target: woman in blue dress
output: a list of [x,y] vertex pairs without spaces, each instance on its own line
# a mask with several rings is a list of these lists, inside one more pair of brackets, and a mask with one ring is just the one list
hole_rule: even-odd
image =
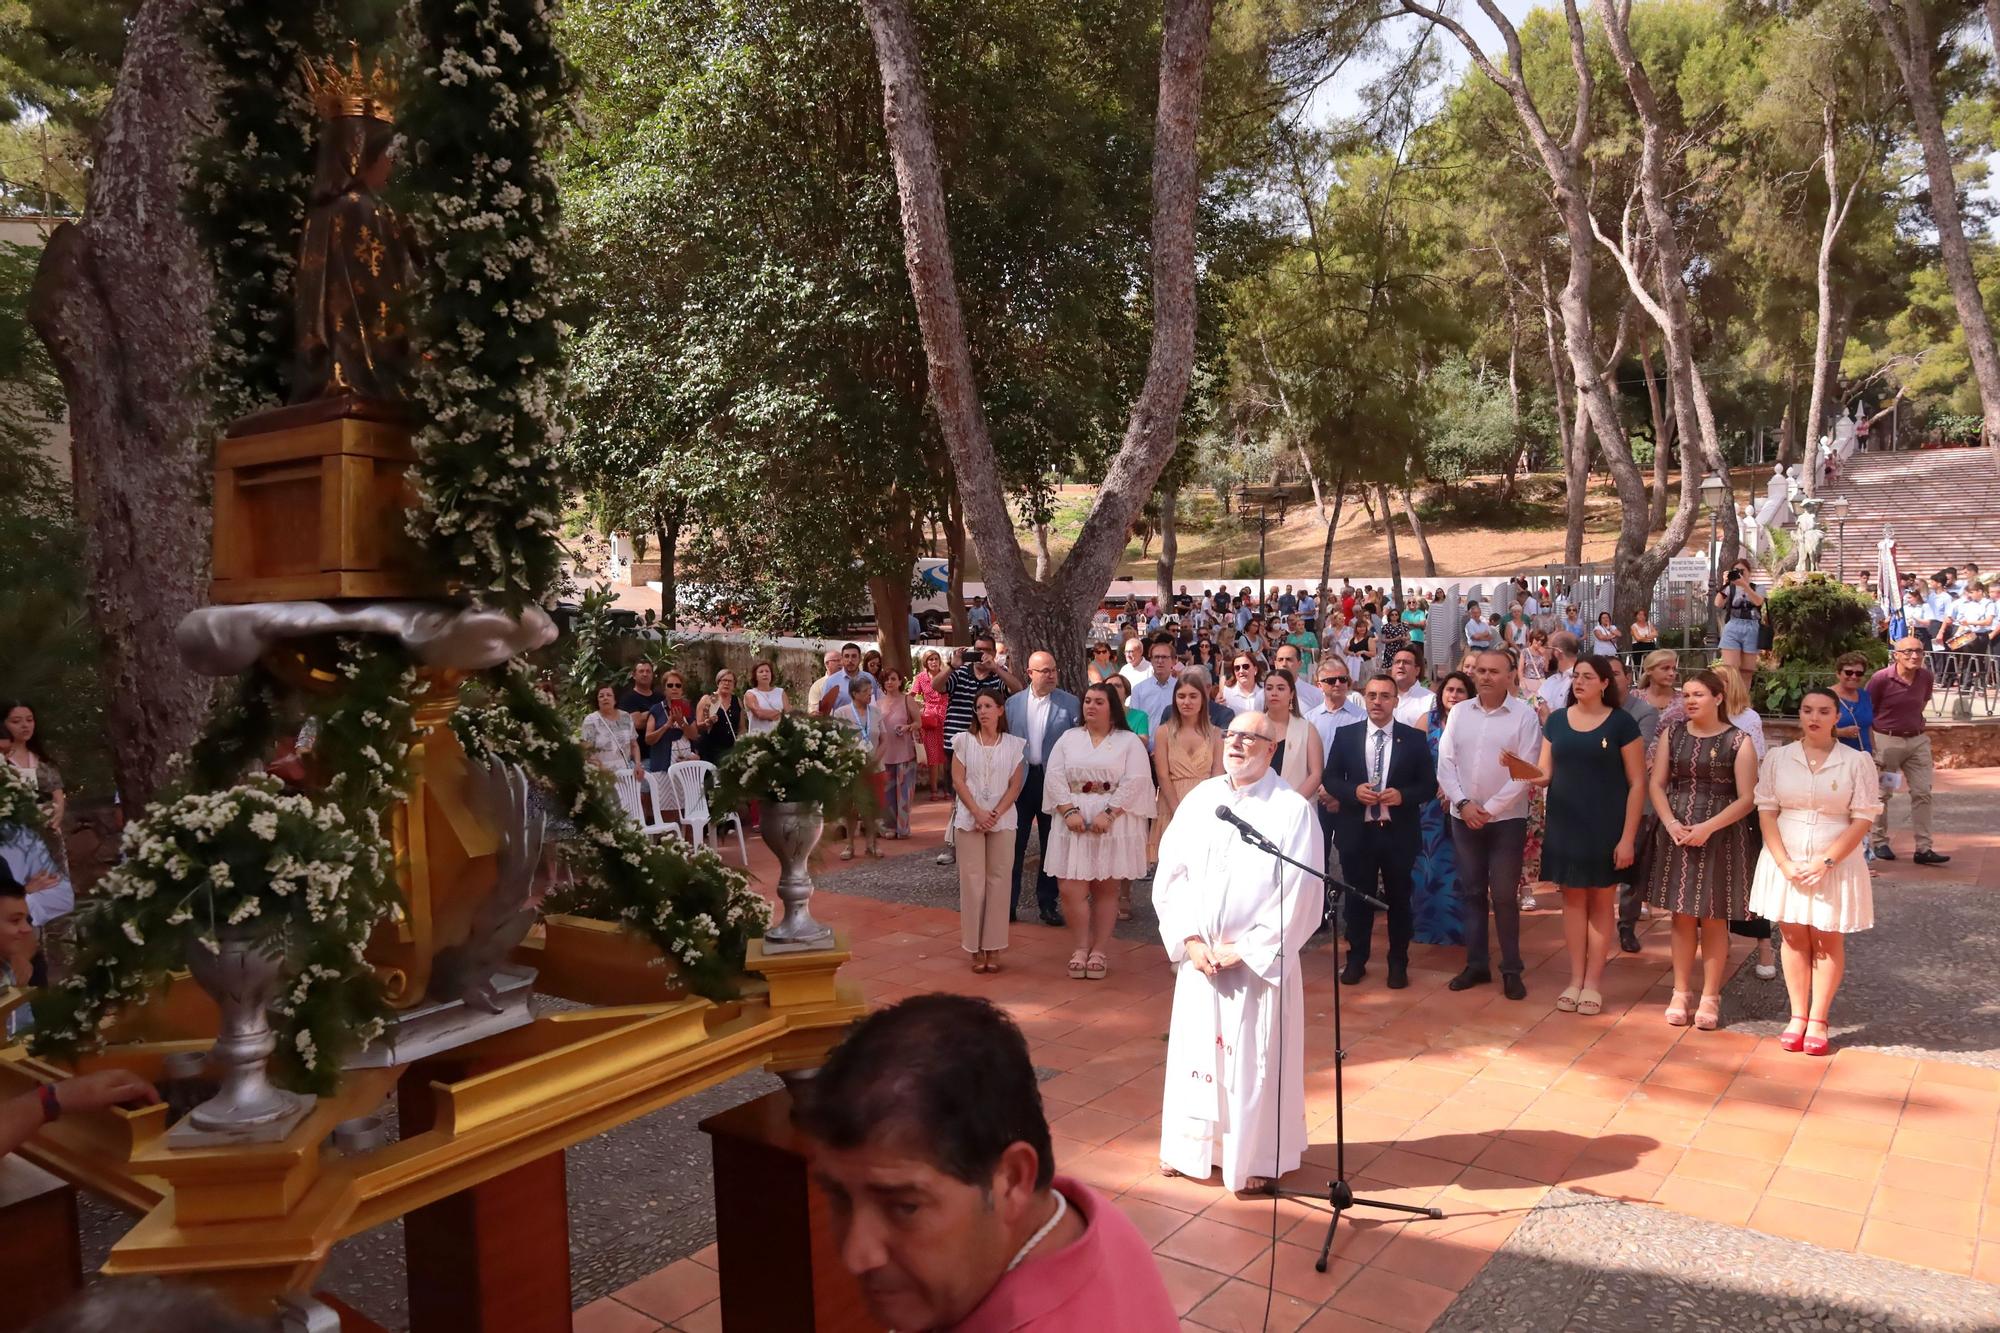
[[[1449,822],[1439,792],[1420,806],[1421,852],[1413,868],[1412,883],[1413,938],[1422,944],[1464,945],[1464,920]],[[1446,676],[1437,688],[1428,720],[1428,736],[1432,759],[1435,764],[1447,714],[1452,706],[1476,692],[1468,675],[1455,671]]]

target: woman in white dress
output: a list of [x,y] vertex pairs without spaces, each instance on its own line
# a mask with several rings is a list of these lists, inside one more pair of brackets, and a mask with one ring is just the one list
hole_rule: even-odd
[[1872,890],[1863,848],[1873,820],[1882,808],[1878,770],[1869,754],[1840,744],[1834,734],[1840,703],[1829,688],[1809,688],[1800,702],[1800,740],[1774,749],[1761,768],[1755,795],[1764,837],[1750,895],[1750,910],[1778,925],[1785,956],[1784,977],[1791,1005],[1791,1021],[1779,1040],[1783,1050],[1821,1056],[1828,1054],[1827,1017],[1844,970],[1844,935],[1872,928]]
[[773,729],[784,712],[786,704],[785,690],[775,685],[774,665],[767,661],[755,662],[750,671],[750,687],[744,696],[745,734],[756,734]]
[[952,772],[957,798],[953,814],[959,878],[962,948],[973,956],[974,973],[999,972],[996,954],[1009,946],[1008,916],[1011,905],[1011,870],[1017,823],[1015,803],[1025,778],[1026,739],[1008,734],[1004,704],[993,694],[981,692],[974,699],[974,726],[952,738]]
[[1043,809],[1054,816],[1045,870],[1059,881],[1061,899],[1078,945],[1067,966],[1071,978],[1100,980],[1109,972],[1104,947],[1113,932],[1120,884],[1146,874],[1148,818],[1156,811],[1153,781],[1145,745],[1130,729],[1123,706],[1113,688],[1101,682],[1088,685],[1081,703],[1083,724],[1061,734],[1052,749],[1045,769]]

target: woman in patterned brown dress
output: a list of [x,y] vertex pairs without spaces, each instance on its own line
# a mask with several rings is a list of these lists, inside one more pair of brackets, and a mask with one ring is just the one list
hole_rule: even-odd
[[1698,943],[1703,965],[1700,999],[1691,1021],[1702,1031],[1717,1028],[1729,946],[1729,921],[1745,917],[1756,852],[1748,817],[1754,807],[1758,762],[1750,738],[1723,717],[1724,683],[1712,670],[1690,675],[1681,689],[1687,717],[1662,731],[1652,760],[1649,797],[1659,820],[1650,837],[1644,894],[1655,909],[1672,913],[1673,996],[1665,1014],[1667,1023],[1684,1027],[1690,1020],[1688,1006]]

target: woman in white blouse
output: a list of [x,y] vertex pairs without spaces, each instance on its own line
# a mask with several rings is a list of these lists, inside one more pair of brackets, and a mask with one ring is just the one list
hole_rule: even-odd
[[1011,903],[1011,870],[1017,823],[1015,803],[1025,778],[1025,738],[1007,734],[1004,704],[994,695],[982,692],[974,698],[974,726],[952,738],[952,774],[958,799],[953,812],[959,878],[962,948],[973,956],[972,972],[989,973],[1001,970],[995,955],[1008,947],[1008,922]]
[[[886,735],[880,714],[874,705],[874,681],[864,673],[850,683],[850,701],[833,709],[831,718],[856,731],[859,743],[870,755],[870,769],[867,780],[874,797],[874,810],[879,811],[883,804],[881,756]],[[877,844],[878,826],[874,812],[850,811],[845,819],[846,845],[840,853],[840,860],[854,860],[856,835],[864,832],[866,856],[877,859],[882,855]]]
[[1791,1006],[1791,1020],[1779,1041],[1783,1050],[1824,1057],[1829,1051],[1826,1018],[1844,971],[1844,935],[1872,928],[1872,890],[1863,847],[1873,820],[1882,808],[1878,770],[1867,753],[1840,744],[1834,734],[1840,703],[1829,688],[1809,688],[1800,702],[1800,740],[1774,749],[1761,768],[1755,796],[1764,838],[1750,893],[1750,910],[1778,925],[1785,956],[1784,976]]
[[636,776],[641,767],[636,732],[630,716],[618,709],[616,689],[604,684],[596,692],[597,711],[584,718],[581,727],[581,738],[587,762],[617,778],[629,774]]
[[1271,765],[1284,781],[1309,802],[1314,801],[1321,787],[1323,762],[1317,732],[1296,710],[1296,681],[1289,669],[1275,668],[1266,673],[1262,691],[1271,734],[1281,737]]
[[772,730],[785,710],[786,700],[785,690],[775,685],[774,665],[767,661],[757,661],[751,667],[749,676],[750,686],[743,699],[743,705],[746,716],[745,731],[748,735]]
[[1112,687],[1101,682],[1088,685],[1081,703],[1083,724],[1062,733],[1052,749],[1045,769],[1043,809],[1054,817],[1045,870],[1058,880],[1063,906],[1078,945],[1066,969],[1073,979],[1100,980],[1109,973],[1104,947],[1113,932],[1120,885],[1147,873],[1147,820],[1155,811],[1153,780],[1145,745],[1130,729],[1123,706]]

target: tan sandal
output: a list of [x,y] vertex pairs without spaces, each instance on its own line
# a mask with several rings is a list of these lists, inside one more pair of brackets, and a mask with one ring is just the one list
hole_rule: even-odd
[[1576,1012],[1583,1016],[1596,1016],[1602,1012],[1602,997],[1600,992],[1589,989],[1581,989],[1576,1004]]
[[1719,1025],[1721,996],[1717,995],[1702,995],[1695,1012],[1693,1022],[1695,1029],[1703,1031],[1714,1031]]
[[1085,975],[1090,980],[1103,980],[1108,974],[1108,960],[1105,954],[1100,951],[1092,951],[1087,958]]
[[1273,1192],[1275,1182],[1269,1178],[1254,1176],[1246,1177],[1243,1189],[1238,1193],[1256,1195],[1267,1195]]
[[1079,950],[1072,954],[1067,965],[1068,975],[1073,979],[1085,979],[1087,971],[1087,951]]
[[1665,1020],[1670,1026],[1685,1027],[1691,1022],[1688,1002],[1693,996],[1694,992],[1674,991],[1664,1013]]
[[1163,1161],[1158,1164],[1158,1172],[1162,1177],[1175,1178],[1183,1177],[1183,1173]]
[[1560,1012],[1571,1013],[1578,1012],[1580,988],[1573,986],[1565,989],[1554,1000],[1554,1008]]

